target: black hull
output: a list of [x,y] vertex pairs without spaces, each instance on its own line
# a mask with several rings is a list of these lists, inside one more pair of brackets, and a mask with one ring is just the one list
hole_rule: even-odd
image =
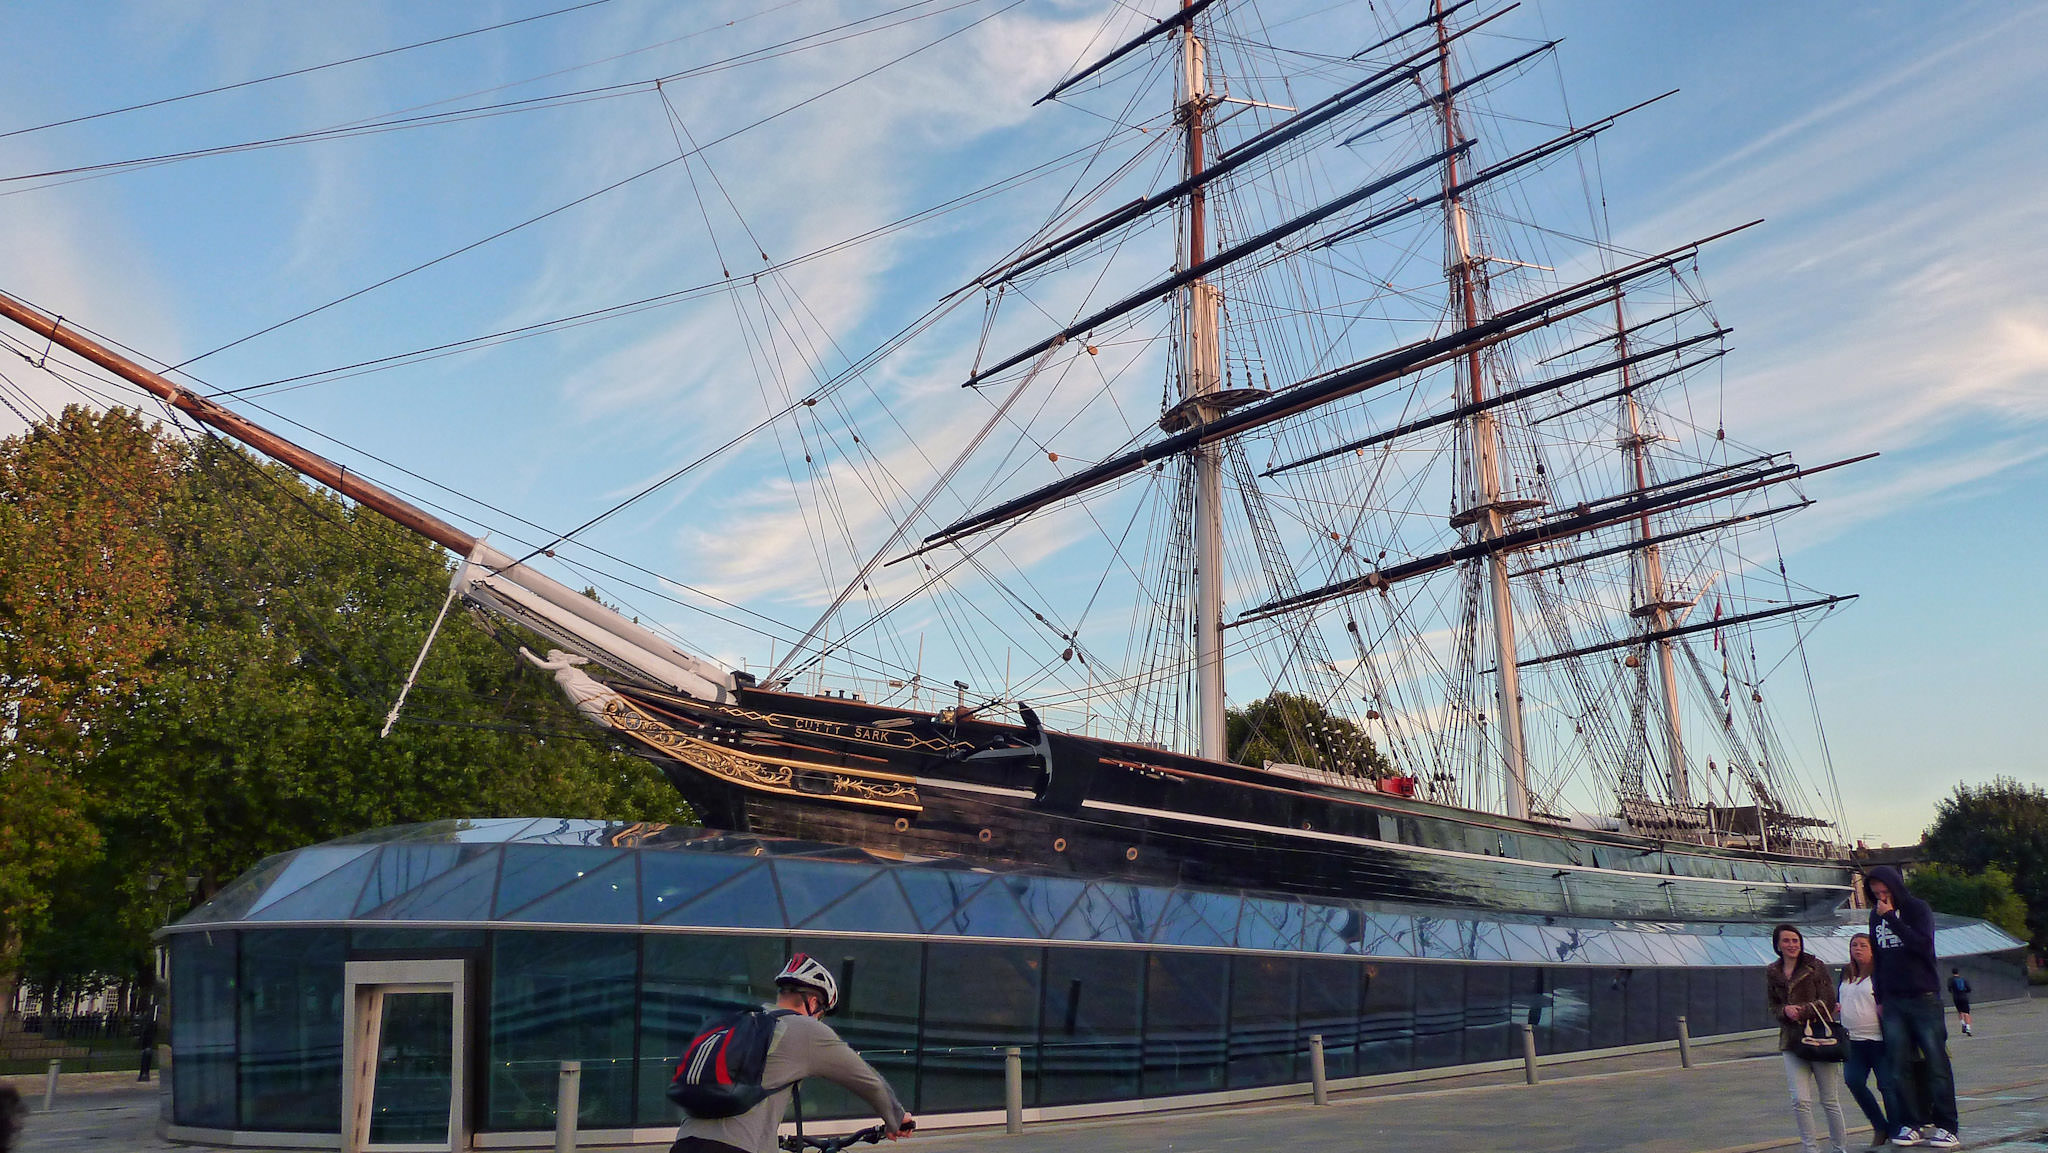
[[726,829],[855,846],[882,853],[938,857],[1153,882],[1518,913],[1632,920],[1745,922],[1826,918],[1848,897],[1847,863],[1722,849],[1524,821],[1295,779],[1152,749],[969,720],[957,723],[851,701],[743,689],[734,703],[717,705],[614,685],[626,700],[607,719],[649,751],[707,824]]

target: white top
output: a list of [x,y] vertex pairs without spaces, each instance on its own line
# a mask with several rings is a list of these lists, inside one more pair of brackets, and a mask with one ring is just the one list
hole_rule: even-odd
[[1844,979],[1839,986],[1840,1018],[1852,1040],[1876,1041],[1882,1039],[1879,1012],[1871,979],[1866,977],[1855,980]]

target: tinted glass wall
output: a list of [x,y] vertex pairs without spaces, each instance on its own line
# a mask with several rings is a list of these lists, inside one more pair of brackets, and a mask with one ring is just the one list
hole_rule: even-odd
[[[582,1128],[665,1127],[675,1119],[663,1092],[684,1046],[707,1021],[769,998],[772,978],[793,950],[809,951],[840,974],[846,1003],[833,1025],[887,1076],[910,1109],[930,1114],[1002,1108],[1004,1048],[1023,1051],[1026,1106],[1071,1104],[1294,1083],[1306,1078],[1308,1037],[1321,1035],[1331,1077],[1395,1072],[1514,1057],[1522,1023],[1533,1026],[1540,1053],[1567,1052],[1675,1037],[1680,1012],[1696,1037],[1768,1026],[1760,972],[1747,968],[1688,970],[1402,961],[1173,950],[761,935],[535,931],[445,932],[383,928],[250,930],[179,934],[171,939],[175,1111],[179,1125],[251,1131],[335,1132],[338,1126],[344,961],[455,950],[478,960],[476,1053],[470,1074],[481,1131],[552,1129],[557,1062],[582,1061]],[[865,1105],[820,1083],[806,1093],[807,1117],[861,1116]]]

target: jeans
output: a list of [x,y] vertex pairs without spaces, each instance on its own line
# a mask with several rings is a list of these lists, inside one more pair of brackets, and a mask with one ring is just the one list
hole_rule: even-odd
[[1847,1127],[1831,1063],[1816,1063],[1789,1051],[1782,1054],[1803,1153],[1818,1153],[1814,1129],[1813,1109],[1817,1098],[1825,1117],[1830,1141],[1830,1153],[1846,1153]]
[[[1879,1085],[1885,1094],[1886,1112],[1895,1126],[1921,1126],[1932,1124],[1953,1133],[1958,1132],[1958,1114],[1942,1004],[1937,994],[1932,993],[1887,999],[1881,1004],[1881,1021],[1891,1085]],[[1925,1079],[1916,1093],[1912,1066],[1917,1053],[1925,1058]],[[1924,1114],[1920,1103],[1925,1100],[1927,1107]]]
[[1880,1138],[1890,1138],[1897,1126],[1888,1123],[1886,1111],[1867,1085],[1871,1075],[1875,1073],[1879,1092],[1888,1101],[1892,1094],[1890,1073],[1883,1040],[1851,1040],[1843,1065],[1844,1080],[1850,1092]]

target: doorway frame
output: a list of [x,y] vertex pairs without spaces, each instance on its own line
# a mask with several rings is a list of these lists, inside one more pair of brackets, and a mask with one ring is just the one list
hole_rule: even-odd
[[[340,1125],[341,1153],[459,1153],[470,1148],[467,1108],[469,1094],[468,1025],[468,962],[459,958],[450,959],[345,961],[342,1083]],[[449,993],[452,998],[450,1111],[447,1142],[368,1144],[369,1109],[374,1097],[375,1033],[381,1026],[382,995],[390,993]]]

